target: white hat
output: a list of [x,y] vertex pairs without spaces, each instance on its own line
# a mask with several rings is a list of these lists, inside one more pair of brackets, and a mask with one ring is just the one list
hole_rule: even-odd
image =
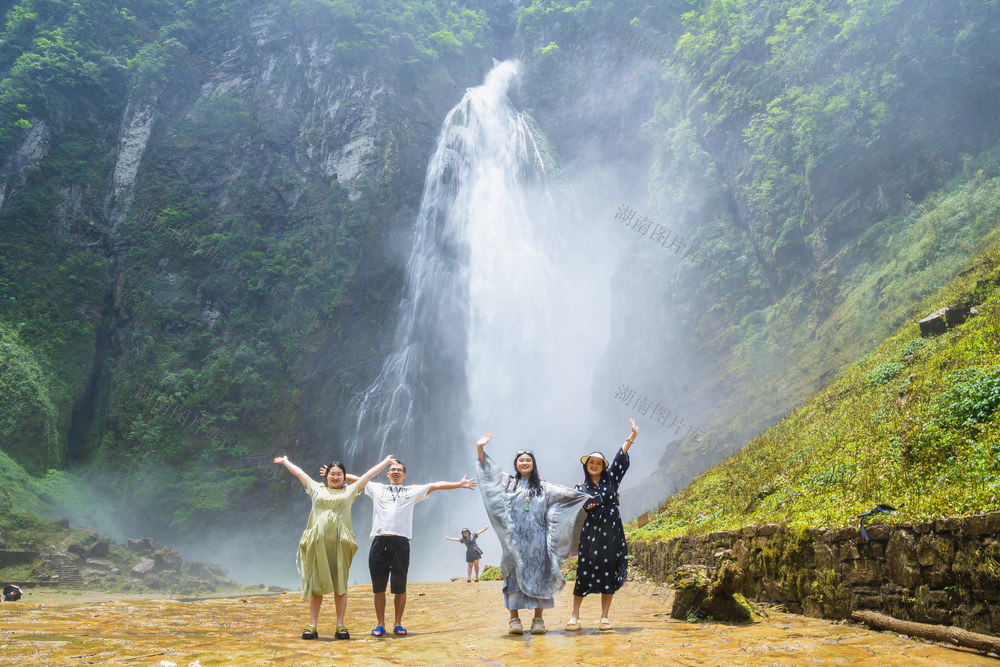
[[593,458],[598,458],[603,461],[606,467],[610,466],[610,462],[606,459],[602,453],[598,451],[595,451],[585,456],[580,459],[582,464],[586,464],[588,459]]

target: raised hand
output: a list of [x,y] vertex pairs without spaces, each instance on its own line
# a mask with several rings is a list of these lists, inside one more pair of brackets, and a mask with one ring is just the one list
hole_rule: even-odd
[[477,483],[475,478],[469,479],[463,474],[463,478],[458,482],[459,488],[463,488],[472,489],[476,488]]
[[629,436],[625,441],[622,446],[622,450],[627,454],[629,449],[632,445],[637,435],[638,431],[634,418],[630,419],[631,428],[631,432]]
[[273,463],[281,464],[285,466],[287,470],[293,474],[302,483],[304,487],[308,487],[310,480],[308,476],[297,466],[289,460],[287,456],[278,456],[273,459]]
[[492,437],[492,433],[485,433],[477,442],[477,455],[480,466],[485,466],[485,456],[484,447],[489,442]]

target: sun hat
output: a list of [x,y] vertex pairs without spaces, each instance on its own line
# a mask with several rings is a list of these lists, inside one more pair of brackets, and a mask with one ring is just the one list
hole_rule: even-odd
[[604,463],[606,467],[610,466],[610,462],[606,459],[602,453],[598,451],[591,452],[592,453],[582,457],[580,460],[582,464],[586,464],[589,458],[597,458],[601,459]]

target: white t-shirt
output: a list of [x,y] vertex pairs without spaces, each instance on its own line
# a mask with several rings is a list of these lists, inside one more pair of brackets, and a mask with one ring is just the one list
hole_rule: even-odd
[[414,505],[426,498],[431,485],[429,484],[406,486],[369,482],[363,492],[373,500],[373,514],[371,538],[384,534],[401,536],[410,539],[412,534],[412,524]]

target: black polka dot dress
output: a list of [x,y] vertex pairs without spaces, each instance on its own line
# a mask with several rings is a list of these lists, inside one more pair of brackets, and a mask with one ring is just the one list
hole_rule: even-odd
[[585,596],[591,593],[612,594],[621,588],[627,576],[627,545],[618,505],[618,487],[629,466],[629,456],[620,448],[612,463],[602,475],[599,485],[595,486],[591,481],[577,485],[576,489],[594,496],[600,502],[596,507],[587,510],[587,516],[581,531],[577,577],[574,589],[574,596]]

